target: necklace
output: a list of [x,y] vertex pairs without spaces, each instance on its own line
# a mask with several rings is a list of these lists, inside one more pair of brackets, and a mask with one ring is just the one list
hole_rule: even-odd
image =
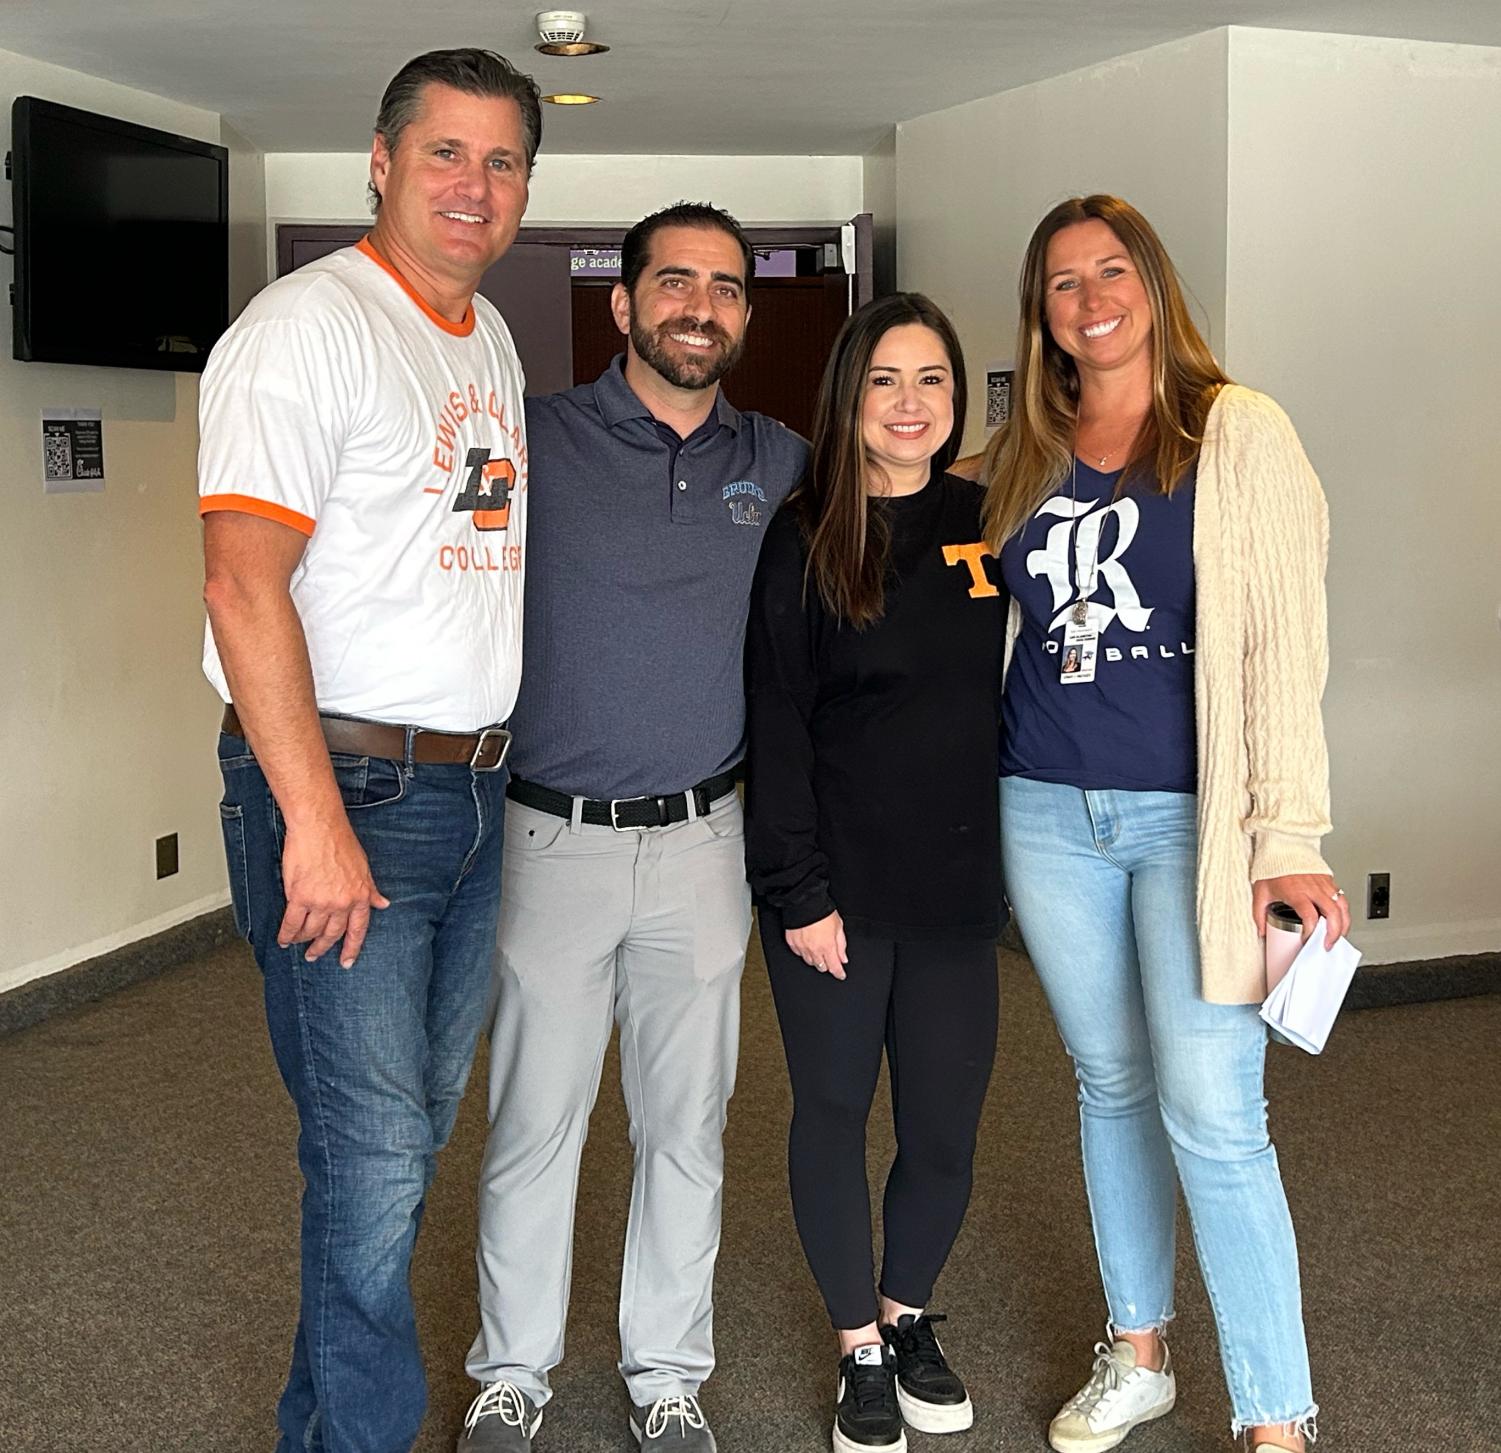
[[[1070,617],[1073,624],[1080,627],[1087,626],[1089,603],[1097,584],[1100,537],[1098,533],[1095,537],[1087,578],[1080,570],[1079,581],[1080,597],[1071,608]],[[1095,467],[1102,471],[1109,458],[1134,442],[1139,434],[1141,426],[1139,422],[1129,441],[1117,445],[1099,455]],[[1077,433],[1076,429],[1076,447],[1072,454],[1071,501],[1077,520]]]
[[1140,432],[1141,424],[1139,421],[1128,438],[1099,454],[1094,468],[1103,469],[1109,459],[1134,443]]
[[1128,447],[1136,437],[1133,433],[1131,440],[1118,444],[1098,455],[1094,468],[1102,470],[1110,458]]

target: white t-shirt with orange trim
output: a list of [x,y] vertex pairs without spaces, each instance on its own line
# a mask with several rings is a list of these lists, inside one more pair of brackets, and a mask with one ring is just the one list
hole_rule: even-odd
[[[527,473],[522,372],[507,326],[494,306],[478,295],[461,325],[443,319],[364,241],[305,266],[262,290],[213,350],[200,389],[199,513],[229,509],[277,520],[309,537],[290,588],[307,640],[318,707],[325,712],[450,731],[470,731],[509,717],[520,682]],[[206,633],[204,670],[225,701],[231,697],[210,628]]]

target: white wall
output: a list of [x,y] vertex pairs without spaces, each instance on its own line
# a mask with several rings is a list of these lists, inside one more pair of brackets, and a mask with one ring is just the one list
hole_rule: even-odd
[[221,124],[221,141],[229,150],[230,269],[230,315],[236,317],[254,295],[266,285],[271,275],[267,242],[265,157],[252,142],[228,124]]
[[1357,37],[1234,29],[1230,45],[1229,370],[1276,396],[1290,412],[1325,484],[1333,518],[1329,584],[1332,670],[1326,700],[1337,832],[1330,841],[1333,865],[1362,913],[1366,873],[1392,873],[1393,914],[1388,924],[1359,925],[1357,939],[1377,961],[1501,948],[1501,633],[1501,493],[1496,420],[1501,387],[1501,192],[1501,50]]
[[[985,364],[1011,359],[1017,314],[1016,281],[1027,239],[1047,209],[1069,196],[1105,190],[1126,197],[1154,221],[1199,306],[1195,311],[1215,348],[1223,344],[1226,236],[1227,32],[1219,29],[903,123],[897,129],[896,188],[900,287],[927,292],[955,319],[972,379],[979,383]],[[970,449],[984,439],[983,409],[975,407],[966,436]]]
[[[1156,225],[1201,307],[1209,339],[1233,376],[1276,396],[1292,414],[1330,498],[1334,535],[1329,576],[1332,669],[1325,701],[1336,829],[1325,848],[1357,911],[1355,937],[1372,963],[1501,949],[1501,633],[1501,492],[1494,480],[1495,399],[1501,395],[1501,290],[1491,283],[1501,251],[1501,50],[1231,27],[907,122],[898,128],[896,186],[901,286],[930,292],[955,315],[971,370],[1009,356],[1015,328],[1015,282],[1027,235],[1049,205],[1070,194],[1106,190],[1133,200]],[[1392,873],[1393,917],[1385,923],[1363,921],[1367,873]],[[978,445],[984,430],[972,420],[967,443]]]
[[[0,750],[10,764],[0,803],[0,992],[148,935],[227,902],[217,811],[219,788],[212,752],[218,701],[201,677],[201,547],[195,507],[197,378],[0,360],[0,478],[7,498],[0,538],[0,680]],[[264,157],[216,115],[7,52],[0,52],[0,148],[8,144],[9,99],[29,93],[228,145],[231,150],[231,291],[234,312],[265,282],[271,262],[266,216],[300,220],[363,220],[366,159],[359,155]],[[858,157],[543,157],[528,222],[623,224],[681,197],[712,199],[749,223],[844,221],[861,209],[861,163]],[[57,405],[101,407],[105,419],[106,491],[98,495],[43,496],[39,411]],[[154,878],[154,839],[177,831],[182,871],[160,883]]]
[[898,288],[897,235],[897,182],[896,127],[885,139],[862,158],[863,210],[873,214],[873,263],[875,296],[881,296]]
[[[186,375],[17,362],[0,355],[0,486],[4,499],[0,546],[0,757],[7,765],[0,787],[0,991],[146,935],[226,902],[213,752],[216,699],[197,668],[202,625],[200,544],[195,505],[196,378]],[[9,146],[10,99],[28,93],[211,141],[221,139],[218,115],[0,51],[0,150]],[[103,494],[43,495],[39,415],[53,405],[102,408],[107,485]],[[159,882],[154,877],[154,838],[174,830],[180,835],[181,873]]]
[[[622,225],[681,197],[712,199],[750,223],[843,221],[870,204],[894,215],[900,232],[899,285],[929,292],[954,314],[972,371],[1011,354],[1016,277],[1025,240],[1043,211],[1066,195],[1104,189],[1128,196],[1156,223],[1202,308],[1201,322],[1233,374],[1278,396],[1293,415],[1329,492],[1335,527],[1330,583],[1333,666],[1327,705],[1338,829],[1328,848],[1360,911],[1366,871],[1393,873],[1394,919],[1356,932],[1373,961],[1501,947],[1501,776],[1495,744],[1501,713],[1501,497],[1490,468],[1501,295],[1489,282],[1501,249],[1501,206],[1492,183],[1501,149],[1501,51],[1234,28],[1204,34],[902,124],[890,157],[542,157],[527,222]],[[0,991],[224,903],[212,747],[216,700],[200,678],[199,534],[194,511],[195,378],[19,363],[0,357],[0,619],[0,746],[10,767],[0,794]],[[264,276],[260,220],[364,220],[363,155],[257,155],[213,114],[0,51],[0,133],[8,132],[9,98],[31,93],[232,146],[233,294],[243,302]],[[42,495],[38,412],[60,403],[103,407],[108,485],[103,495]],[[168,830],[181,834],[182,873],[156,883],[151,842]]]
[[[634,156],[550,155],[544,150],[537,161],[525,223],[529,225],[573,224],[629,225],[654,210],[680,200],[706,200],[725,208],[745,224],[784,222],[845,222],[862,209],[862,174],[860,157],[777,156]],[[274,221],[331,222],[366,221],[367,153],[279,153],[266,157],[267,213]]]
[[[0,357],[0,475],[7,498],[0,538],[0,680],[0,750],[11,765],[0,794],[0,993],[226,903],[213,752],[217,699],[201,678],[201,548],[195,506],[197,380],[194,376],[18,363]],[[224,144],[231,148],[231,289],[234,312],[263,284],[272,264],[266,216],[303,220],[364,219],[364,156],[264,156],[212,113],[0,51],[0,148],[8,144],[9,98],[29,93]],[[624,224],[681,197],[708,197],[750,223],[843,221],[861,209],[860,158],[544,157],[533,190],[530,222]],[[98,495],[43,496],[39,411],[57,405],[100,407],[105,417],[106,491]],[[154,877],[154,839],[178,832],[182,870],[160,883]]]

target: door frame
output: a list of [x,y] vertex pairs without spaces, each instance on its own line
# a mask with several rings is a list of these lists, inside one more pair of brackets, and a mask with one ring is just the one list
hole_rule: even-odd
[[[296,240],[355,241],[370,229],[367,224],[279,222],[275,224],[275,277],[280,278],[292,270],[292,248]],[[516,241],[545,245],[609,248],[619,247],[629,227],[586,226],[568,227],[549,224],[521,227]],[[754,250],[766,250],[778,247],[841,244],[841,225],[767,225],[747,227],[743,229]],[[864,212],[854,219],[856,234],[854,282],[852,302],[855,308],[870,300],[873,293],[873,260],[871,244],[870,214]]]

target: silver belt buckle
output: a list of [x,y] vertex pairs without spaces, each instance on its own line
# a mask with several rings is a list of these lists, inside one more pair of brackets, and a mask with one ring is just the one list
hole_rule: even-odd
[[623,805],[629,805],[639,801],[656,800],[647,795],[628,799],[612,799],[609,804],[610,824],[615,832],[635,831],[644,832],[650,828],[653,824],[641,824],[637,825],[621,824],[618,819],[619,808]]
[[[511,733],[503,727],[486,727],[481,730],[469,763],[471,770],[475,772],[492,772],[498,770],[504,763],[507,757],[512,738]],[[479,766],[479,761],[491,739],[496,739],[500,743],[498,755],[494,763],[488,766]]]

